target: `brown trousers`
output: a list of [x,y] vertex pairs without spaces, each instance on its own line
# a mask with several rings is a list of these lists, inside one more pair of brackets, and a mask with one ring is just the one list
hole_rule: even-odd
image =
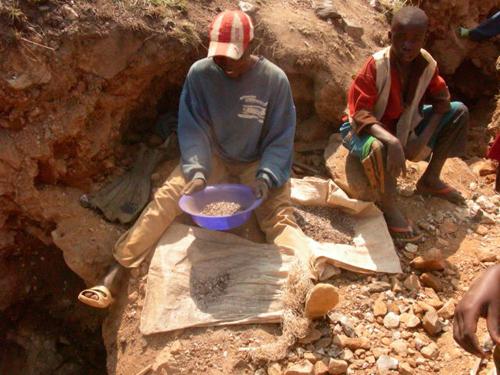
[[[181,191],[187,183],[179,164],[160,188],[155,193],[153,199],[144,210],[133,226],[119,238],[115,245],[113,252],[115,259],[123,266],[129,268],[138,267],[145,258],[154,247],[165,231],[173,221],[181,212],[178,203],[181,195]],[[287,226],[298,228],[293,216],[293,210],[290,199],[290,183],[289,181],[281,187],[271,189],[268,198],[254,211],[260,227],[265,234],[268,242],[272,244]],[[235,177],[243,184],[249,184],[254,181],[259,164],[258,162],[248,163],[237,163],[225,161],[215,155],[212,159],[212,170],[207,184],[214,184],[227,182],[230,177]]]

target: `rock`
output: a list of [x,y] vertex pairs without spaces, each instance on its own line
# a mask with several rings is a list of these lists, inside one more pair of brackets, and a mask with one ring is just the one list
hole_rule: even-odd
[[420,323],[420,319],[415,315],[411,313],[402,313],[400,317],[400,321],[404,324],[409,328],[413,328],[417,327]]
[[430,359],[437,359],[437,358],[439,355],[439,349],[437,345],[433,342],[428,345],[422,348],[421,351],[422,354],[425,358]]
[[387,313],[387,307],[385,303],[380,299],[377,299],[374,304],[373,307],[373,312],[375,317],[380,316],[385,316]]
[[303,344],[307,344],[312,343],[320,339],[322,335],[322,333],[318,330],[314,328],[312,328],[307,335],[303,338],[299,339],[299,343]]
[[442,308],[438,310],[438,316],[444,319],[449,319],[453,318],[454,314],[455,306],[455,299],[451,299],[446,302],[445,303]]
[[453,222],[452,220],[447,218],[443,222],[439,227],[440,232],[444,234],[450,234],[455,233],[458,229],[458,225]]
[[342,19],[342,17],[334,8],[331,2],[327,1],[322,4],[316,7],[315,9],[315,13],[317,17],[323,20],[335,20]]
[[314,364],[318,361],[322,359],[324,357],[318,353],[309,352],[305,352],[303,356],[304,359],[309,361]]
[[354,39],[361,39],[364,33],[364,29],[362,27],[353,25],[351,24],[346,24],[345,31],[346,29],[347,34],[353,38]]
[[306,299],[305,308],[305,315],[311,319],[323,317],[325,315],[335,306],[339,303],[339,295],[335,287],[329,284],[319,283],[314,286],[309,292]]
[[344,349],[340,356],[341,359],[347,361],[347,362],[351,362],[353,359],[354,355],[352,351],[350,349],[346,348],[347,349]]
[[329,373],[329,367],[322,361],[317,361],[314,365],[314,375],[325,375]]
[[386,355],[383,355],[378,358],[377,362],[376,362],[379,373],[384,374],[389,373],[389,371],[398,369],[399,361],[396,359]]
[[324,337],[326,338],[322,338],[319,340],[314,344],[316,349],[324,349],[330,346],[332,339],[329,337]]
[[397,354],[404,357],[408,354],[408,345],[406,341],[401,339],[395,341],[390,344],[390,348]]
[[480,176],[485,176],[491,174],[495,174],[496,172],[496,167],[493,161],[491,160],[480,160],[476,162],[475,162],[471,165],[470,166],[471,170],[476,174]]
[[434,336],[438,334],[442,331],[442,325],[440,321],[437,313],[435,309],[431,308],[432,309],[428,309],[423,319],[423,326],[425,330],[429,335]]
[[79,16],[77,12],[70,6],[67,4],[66,4],[61,7],[61,10],[64,17],[70,20],[75,20],[79,18]]
[[401,281],[396,277],[391,277],[391,281],[392,291],[396,293],[402,292],[404,289],[404,287]]
[[343,332],[349,337],[356,337],[357,335],[355,331],[354,324],[347,316],[343,315],[342,315],[339,320],[340,325],[341,324]]
[[266,371],[263,369],[259,369],[255,371],[254,374],[255,375],[266,375]]
[[476,202],[481,208],[487,212],[492,213],[496,210],[496,207],[486,196],[482,195],[476,200]]
[[412,274],[406,278],[403,284],[408,290],[413,291],[417,291],[422,287],[418,278],[415,274]]
[[446,265],[445,261],[442,258],[441,260],[427,259],[421,256],[417,256],[419,257],[414,258],[410,263],[411,266],[417,270],[426,271],[441,271],[445,269]]
[[390,289],[391,287],[391,285],[389,283],[381,281],[375,281],[367,285],[367,289],[369,293],[378,293],[383,292]]
[[405,247],[405,251],[407,251],[411,253],[416,253],[418,250],[418,245],[411,243],[407,243]]
[[399,370],[399,375],[414,375],[414,371],[410,364],[403,362],[404,363],[400,363],[398,371]]
[[487,226],[483,225],[479,225],[475,230],[477,234],[483,236],[487,234],[488,234],[489,230]]
[[498,249],[492,250],[494,249],[487,251],[484,250],[479,252],[478,257],[478,258],[482,263],[489,262],[495,262],[497,258],[497,253]]
[[389,312],[384,318],[383,323],[386,328],[390,329],[394,329],[398,327],[400,323],[400,316],[396,314],[393,312]]
[[336,375],[345,374],[347,371],[348,367],[348,363],[345,361],[331,358],[328,365],[328,370],[329,374]]
[[365,337],[359,337],[351,338],[344,335],[337,335],[333,340],[334,344],[341,347],[342,348],[348,348],[352,350],[356,350],[361,348],[364,349],[370,349],[371,343],[369,339]]
[[282,373],[282,369],[280,364],[278,363],[274,363],[270,365],[267,370],[267,375],[281,375]]
[[294,364],[288,368],[287,369],[284,373],[284,375],[313,375],[314,371],[314,367],[312,363],[306,360],[301,361],[301,362]]
[[436,291],[440,291],[443,289],[442,284],[439,278],[430,273],[423,273],[420,277],[420,282],[421,280],[422,284],[431,288]]

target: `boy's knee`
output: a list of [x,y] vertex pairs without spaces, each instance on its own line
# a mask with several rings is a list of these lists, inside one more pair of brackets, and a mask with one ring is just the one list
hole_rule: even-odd
[[467,119],[468,119],[469,115],[469,110],[467,106],[464,103],[460,102],[452,102],[452,107],[455,113],[455,118],[459,117],[459,116],[464,118]]

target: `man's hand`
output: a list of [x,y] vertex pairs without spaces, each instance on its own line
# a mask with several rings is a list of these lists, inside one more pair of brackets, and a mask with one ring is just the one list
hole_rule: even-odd
[[187,185],[182,189],[181,194],[184,195],[190,195],[196,192],[203,190],[206,186],[206,181],[200,178],[196,178],[187,183]]
[[389,174],[396,178],[400,176],[401,174],[406,175],[406,162],[404,150],[399,139],[395,139],[387,143],[387,170]]
[[455,341],[467,351],[483,358],[486,354],[480,347],[476,334],[478,319],[482,316],[487,319],[487,327],[493,341],[496,345],[500,345],[500,265],[496,265],[489,269],[474,282],[457,306],[455,310],[455,314],[453,326],[453,332]]
[[264,179],[260,178],[256,178],[250,186],[252,189],[254,193],[257,198],[262,198],[262,200],[266,200],[269,194],[269,187],[267,183]]

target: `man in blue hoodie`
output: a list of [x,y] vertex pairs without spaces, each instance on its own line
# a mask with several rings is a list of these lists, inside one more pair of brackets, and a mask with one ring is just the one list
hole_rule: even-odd
[[118,263],[114,264],[100,285],[82,291],[79,296],[80,301],[95,307],[104,308],[110,305],[122,266],[128,268],[138,267],[180,211],[178,205],[179,196],[202,190],[208,184],[225,182],[230,177],[238,177],[241,183],[251,186],[258,197],[265,199],[255,213],[261,228],[266,235],[268,242],[272,242],[288,225],[298,229],[293,217],[293,209],[290,202],[290,186],[289,179],[291,171],[296,117],[294,104],[288,79],[282,70],[266,59],[251,54],[248,47],[253,37],[253,26],[249,17],[241,11],[227,11],[217,15],[210,28],[210,45],[207,57],[194,63],[188,73],[180,99],[178,133],[181,152],[181,162],[162,186],[131,229],[118,240],[114,248],[114,256]]

